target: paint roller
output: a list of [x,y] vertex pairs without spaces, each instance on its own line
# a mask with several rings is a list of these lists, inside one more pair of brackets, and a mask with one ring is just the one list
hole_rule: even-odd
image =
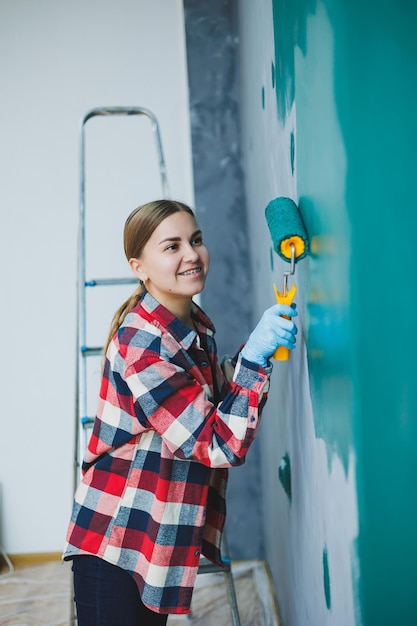
[[[294,274],[295,268],[295,263],[305,257],[308,253],[308,239],[306,231],[301,215],[297,206],[292,199],[285,197],[278,197],[271,201],[267,206],[265,210],[265,215],[273,243],[274,249],[283,260],[290,263],[290,270],[283,273],[283,289],[280,293],[274,283],[274,287],[277,303],[291,305],[293,301],[296,290],[296,284],[292,285],[291,289],[288,289],[288,277]],[[277,360],[289,360],[290,349],[279,345],[273,356]]]

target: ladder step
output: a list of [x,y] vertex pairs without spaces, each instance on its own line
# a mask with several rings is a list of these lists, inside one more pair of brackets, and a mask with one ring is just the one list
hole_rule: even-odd
[[81,346],[80,350],[83,357],[84,356],[94,356],[101,355],[103,351],[103,347],[97,347]]
[[133,284],[138,283],[138,279],[133,277],[129,278],[111,278],[95,279],[89,280],[85,282],[85,287],[105,286],[109,286],[129,284]]
[[222,557],[222,562],[225,567],[221,567],[213,563],[204,557],[201,557],[198,572],[199,574],[208,573],[223,572],[223,573],[231,570],[231,559],[228,557]]
[[89,425],[93,425],[95,420],[93,417],[92,417],[85,416],[80,419],[81,423],[84,428],[88,427]]

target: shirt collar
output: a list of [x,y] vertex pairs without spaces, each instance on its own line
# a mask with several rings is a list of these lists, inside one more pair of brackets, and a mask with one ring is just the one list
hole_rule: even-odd
[[[137,307],[138,312],[141,309],[160,324],[162,327],[166,328],[185,349],[189,349],[194,341],[197,337],[197,333],[186,324],[176,317],[145,290]],[[214,335],[215,329],[213,324],[210,319],[194,301],[192,304],[191,315],[199,331],[209,335]]]

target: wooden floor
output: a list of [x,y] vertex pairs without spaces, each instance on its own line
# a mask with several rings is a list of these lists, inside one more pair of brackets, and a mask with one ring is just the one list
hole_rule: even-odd
[[[19,568],[9,577],[0,576],[0,626],[70,626],[71,571],[69,563],[52,562],[40,565]],[[233,564],[233,573],[242,626],[280,626],[268,573],[262,561],[246,561]],[[229,608],[223,574],[199,574],[193,597],[192,618],[185,616],[169,616],[167,626],[232,626],[232,620]]]

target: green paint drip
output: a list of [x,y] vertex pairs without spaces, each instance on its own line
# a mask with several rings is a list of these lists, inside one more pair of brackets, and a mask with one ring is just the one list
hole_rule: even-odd
[[274,251],[272,245],[270,248],[270,261],[271,271],[274,271]]
[[271,62],[271,78],[272,86],[273,90],[275,87],[275,78],[276,80],[275,71],[275,67],[274,62]]
[[290,2],[283,0],[272,0],[274,33],[276,83],[276,95],[278,116],[281,121],[285,121],[294,101],[295,95],[295,46],[299,48],[304,55],[306,54],[306,44],[307,18],[308,14],[314,14],[316,10],[317,0],[294,0]]
[[262,89],[261,95],[262,101],[262,109],[265,109],[265,90],[263,86]]
[[290,459],[288,453],[286,453],[281,460],[279,468],[279,479],[284,489],[284,490],[288,497],[290,502],[292,501],[291,478],[291,470]]
[[294,176],[295,166],[295,137],[293,131],[290,136],[290,155],[291,171],[293,176]]
[[324,547],[323,554],[323,577],[324,591],[327,609],[331,609],[331,599],[330,584],[330,580],[327,549],[328,548]]

